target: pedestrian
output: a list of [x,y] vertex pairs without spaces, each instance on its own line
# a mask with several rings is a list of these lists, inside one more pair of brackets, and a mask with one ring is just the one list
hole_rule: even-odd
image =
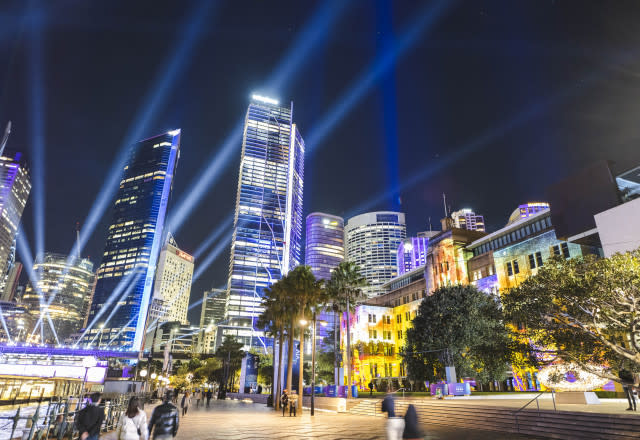
[[262,392],[262,387],[263,386],[259,385],[258,384],[256,394],[261,394]]
[[631,372],[625,369],[621,369],[619,372],[619,377],[621,380],[624,392],[628,400],[629,406],[626,410],[629,411],[636,411],[636,402],[635,397],[633,393],[634,383],[634,378]]
[[385,398],[382,403],[382,412],[387,412],[386,434],[388,440],[401,440],[403,431],[405,423],[403,417],[397,417],[395,413],[395,402],[392,394],[388,394]]
[[196,408],[199,408],[200,402],[202,398],[202,393],[200,389],[197,389],[195,394],[196,402]]
[[170,440],[177,435],[179,424],[179,416],[177,407],[171,403],[172,395],[172,391],[167,391],[164,398],[164,403],[156,407],[153,411],[148,428],[148,435],[150,438],[153,429],[153,440]]
[[209,408],[210,406],[210,401],[213,395],[213,392],[211,388],[209,388],[206,393],[206,407]]
[[284,417],[286,408],[288,404],[289,400],[289,397],[287,393],[287,389],[284,389],[280,399],[280,401],[283,413],[283,417]]
[[191,404],[191,396],[189,391],[186,391],[181,401],[182,413],[183,416],[187,416],[186,415]]
[[404,419],[404,430],[402,436],[403,439],[418,440],[424,438],[424,434],[420,428],[418,422],[417,413],[414,405],[410,404],[407,409]]
[[370,390],[370,397],[373,397],[373,392],[374,386],[373,381],[370,381],[368,385],[368,387]]
[[91,395],[91,403],[86,406],[77,413],[76,420],[77,429],[79,433],[79,440],[98,440],[101,426],[105,417],[104,408],[99,406],[101,399],[101,395],[98,391]]
[[116,430],[116,436],[117,440],[148,440],[148,430],[146,413],[140,409],[140,400],[136,397],[132,397],[129,401],[127,410],[120,420]]

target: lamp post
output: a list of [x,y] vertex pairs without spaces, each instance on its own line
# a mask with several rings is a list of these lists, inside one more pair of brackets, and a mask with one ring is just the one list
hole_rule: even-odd
[[142,369],[139,374],[143,378],[144,382],[144,383],[142,391],[145,392],[147,381],[148,380],[146,378],[148,373],[147,369]]
[[[315,401],[315,391],[316,369],[316,344],[317,320],[316,313],[314,310],[313,317],[313,323],[312,356],[312,362],[311,385],[311,404],[310,415],[314,417]],[[327,326],[327,321],[319,321],[322,326]]]
[[97,364],[97,360],[95,357],[91,356],[85,356],[82,361],[82,365],[85,369],[85,374],[83,380],[82,386],[82,390],[81,394],[84,394],[85,387],[88,373],[88,369],[96,366]]

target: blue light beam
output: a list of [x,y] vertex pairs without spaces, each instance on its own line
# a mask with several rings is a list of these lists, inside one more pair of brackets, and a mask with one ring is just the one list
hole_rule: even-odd
[[[276,68],[272,72],[265,84],[264,90],[276,93],[298,72],[306,58],[329,33],[344,9],[349,2],[336,0],[322,3],[305,25],[295,42],[287,51]],[[234,126],[221,145],[207,163],[206,167],[198,173],[189,185],[190,191],[177,203],[167,226],[174,234],[178,232],[186,220],[227,168],[232,159],[236,156],[238,147],[242,141],[244,118],[242,118]]]
[[227,232],[232,226],[234,218],[234,214],[231,214],[225,218],[222,223],[219,224],[217,228],[213,230],[211,234],[201,243],[195,251],[193,257],[197,260],[202,254],[207,249],[225,232]]
[[306,142],[307,152],[311,153],[323,140],[367,94],[379,79],[391,69],[402,55],[406,53],[417,41],[445,12],[452,3],[441,0],[427,5],[417,13],[405,32],[396,40],[396,44],[378,56],[368,68],[353,82],[346,92],[337,99],[331,109],[312,130]]

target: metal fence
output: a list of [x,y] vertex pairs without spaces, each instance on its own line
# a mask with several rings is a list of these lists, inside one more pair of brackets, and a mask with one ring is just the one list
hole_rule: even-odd
[[[78,438],[78,433],[75,427],[75,418],[79,411],[85,407],[87,403],[78,397],[67,397],[65,398],[53,398],[47,403],[38,403],[37,407],[18,407],[13,415],[0,415],[0,440],[42,440],[46,439],[65,440],[73,440]],[[134,395],[140,398],[143,405],[148,399],[148,395],[130,393],[132,394],[108,395],[103,395],[103,399],[105,411],[105,418],[101,428],[102,433],[115,429],[122,415],[126,411],[129,399]]]

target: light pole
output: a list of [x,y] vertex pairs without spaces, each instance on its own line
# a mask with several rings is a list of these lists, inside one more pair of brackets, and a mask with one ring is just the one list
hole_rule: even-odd
[[97,361],[95,357],[91,356],[85,356],[82,361],[82,365],[85,369],[85,374],[83,380],[82,386],[82,390],[81,394],[84,394],[84,391],[88,373],[88,369],[96,366],[97,365]]
[[303,381],[304,359],[304,329],[308,322],[304,319],[300,319],[300,348],[299,369],[298,400],[298,405],[300,413],[302,414],[303,398]]
[[145,390],[147,382],[146,378],[148,373],[147,369],[144,369],[140,371],[140,375],[143,379],[145,383],[144,383],[142,391],[145,392]]
[[[311,385],[311,406],[310,415],[314,417],[315,401],[315,391],[316,369],[316,344],[317,320],[316,313],[314,310],[313,317],[313,329],[312,352],[312,362]],[[327,326],[327,321],[319,321],[322,326]]]

